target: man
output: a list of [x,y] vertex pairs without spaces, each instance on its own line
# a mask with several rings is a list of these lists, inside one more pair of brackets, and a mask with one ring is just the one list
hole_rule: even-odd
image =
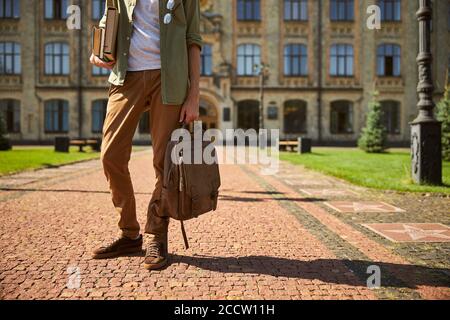
[[[111,69],[109,98],[104,126],[101,158],[106,176],[110,186],[113,204],[120,215],[119,226],[122,232],[120,238],[94,251],[94,258],[109,258],[142,251],[143,239],[136,216],[135,197],[128,167],[132,145],[132,139],[141,116],[145,111],[149,111],[153,151],[153,159],[156,178],[156,185],[148,208],[145,232],[150,237],[144,264],[147,269],[159,269],[165,266],[168,260],[168,230],[169,218],[163,214],[157,215],[162,188],[165,149],[172,133],[183,122],[187,124],[197,119],[199,115],[199,92],[201,37],[199,33],[200,8],[198,0],[117,0],[120,14],[116,58],[115,62],[107,63],[92,55],[90,59],[91,63],[99,67]],[[100,26],[105,26],[106,16],[100,22]]]

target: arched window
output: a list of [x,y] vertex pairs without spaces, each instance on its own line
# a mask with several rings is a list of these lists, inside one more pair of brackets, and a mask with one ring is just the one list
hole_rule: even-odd
[[239,46],[238,45],[237,54],[237,74],[240,76],[252,76],[256,75],[255,65],[260,65],[261,61],[260,50],[260,46],[253,44],[244,44]]
[[20,17],[20,0],[1,0],[0,3],[0,18],[15,19],[21,18]]
[[1,118],[5,125],[7,133],[16,133],[20,132],[20,101],[13,99],[2,99],[0,102],[0,110]]
[[11,42],[0,42],[0,74],[21,74],[21,46],[19,43]]
[[260,8],[260,0],[238,0],[237,7],[237,17],[238,21],[258,21],[261,19]]
[[44,13],[45,19],[65,19],[68,17],[67,13],[67,9],[69,4],[69,0],[45,0],[45,15]]
[[400,103],[397,101],[386,100],[388,101],[382,101],[381,103],[381,107],[383,114],[383,122],[386,129],[389,134],[400,134]]
[[101,100],[97,100],[93,101],[92,106],[92,133],[101,133],[103,128],[104,120],[105,120],[108,101],[109,100],[103,99]]
[[306,0],[284,0],[284,20],[287,21],[307,21],[308,19],[308,1]]
[[378,46],[377,53],[377,76],[401,76],[401,48],[399,45],[391,44],[383,44]]
[[307,47],[302,44],[287,44],[284,49],[284,72],[285,76],[306,76],[308,72],[308,64]]
[[94,65],[92,65],[92,75],[95,76],[109,76],[111,72],[111,70],[105,68],[101,68]]
[[333,21],[353,21],[354,19],[354,1],[352,0],[331,0],[330,3],[330,19]]
[[354,60],[353,62],[354,57],[353,46],[348,44],[336,44],[331,46],[330,65],[330,76],[353,76],[353,66]]
[[45,45],[45,75],[68,75],[70,70],[69,57],[69,48],[68,44],[61,42],[53,42]]
[[104,13],[105,9],[105,5],[106,1],[102,0],[92,0],[92,18],[93,20],[97,20],[101,19]]
[[307,132],[307,102],[300,100],[289,100],[284,103],[284,133],[289,134],[298,134]]
[[237,106],[238,108],[238,128],[246,130],[251,129],[259,130],[259,102],[255,100],[245,100],[239,102]]
[[205,44],[203,47],[201,54],[201,75],[204,76],[211,76],[212,74],[212,46],[209,44]]
[[350,101],[343,100],[339,101],[331,102],[330,124],[330,132],[333,134],[344,134],[353,132],[353,103]]
[[67,133],[69,130],[69,105],[68,101],[59,99],[55,99],[53,100],[49,100],[45,102],[44,112],[45,114],[44,124],[45,132],[50,133]]
[[381,20],[384,21],[400,21],[401,19],[401,1],[399,0],[378,0],[378,6],[380,7],[381,11]]

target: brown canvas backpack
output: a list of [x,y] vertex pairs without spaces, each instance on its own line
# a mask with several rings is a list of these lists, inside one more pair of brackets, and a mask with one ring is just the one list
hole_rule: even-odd
[[[190,248],[189,247],[183,221],[195,218],[205,213],[216,210],[218,198],[218,191],[221,183],[216,151],[214,147],[210,145],[211,155],[217,160],[210,164],[206,164],[202,156],[201,163],[194,164],[194,149],[195,145],[192,133],[190,147],[191,153],[191,162],[186,161],[187,154],[179,151],[181,142],[170,141],[167,146],[165,156],[163,185],[158,215],[163,216],[168,216],[174,219],[181,221],[181,228],[186,249]],[[198,141],[202,152],[212,143],[210,142]],[[173,163],[171,154],[175,147],[177,161]]]

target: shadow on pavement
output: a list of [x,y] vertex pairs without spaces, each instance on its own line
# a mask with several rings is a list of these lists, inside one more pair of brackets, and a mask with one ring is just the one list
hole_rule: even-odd
[[[0,191],[13,192],[44,192],[65,193],[79,193],[100,194],[110,194],[110,192],[108,191],[91,190],[61,189],[51,189],[23,188],[0,188]],[[150,195],[153,193],[138,192],[133,193],[136,195]]]
[[440,268],[433,268],[415,265],[408,265],[360,260],[330,259],[321,259],[306,261],[264,256],[250,256],[238,258],[229,257],[185,256],[171,254],[171,263],[184,263],[195,266],[201,269],[225,273],[240,273],[269,275],[277,277],[286,277],[311,280],[315,279],[329,283],[357,286],[367,286],[366,282],[371,273],[367,274],[367,268],[374,265],[379,267],[381,272],[381,287],[388,287],[406,288],[415,289],[419,286],[444,287],[450,287],[450,269]]
[[[283,201],[304,202],[312,202],[327,201],[324,199],[317,198],[301,197],[278,197],[274,198],[274,197],[261,198],[247,197],[231,196],[227,195],[219,194],[219,199],[225,201],[251,202],[277,201]],[[268,196],[274,193],[267,192]]]

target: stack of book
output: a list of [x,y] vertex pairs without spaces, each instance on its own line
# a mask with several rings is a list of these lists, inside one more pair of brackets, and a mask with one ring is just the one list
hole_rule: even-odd
[[117,5],[117,0],[108,0],[106,10],[106,22],[104,28],[93,27],[92,36],[92,46],[93,54],[102,60],[107,62],[116,61],[116,49],[117,35],[119,20],[119,13]]

